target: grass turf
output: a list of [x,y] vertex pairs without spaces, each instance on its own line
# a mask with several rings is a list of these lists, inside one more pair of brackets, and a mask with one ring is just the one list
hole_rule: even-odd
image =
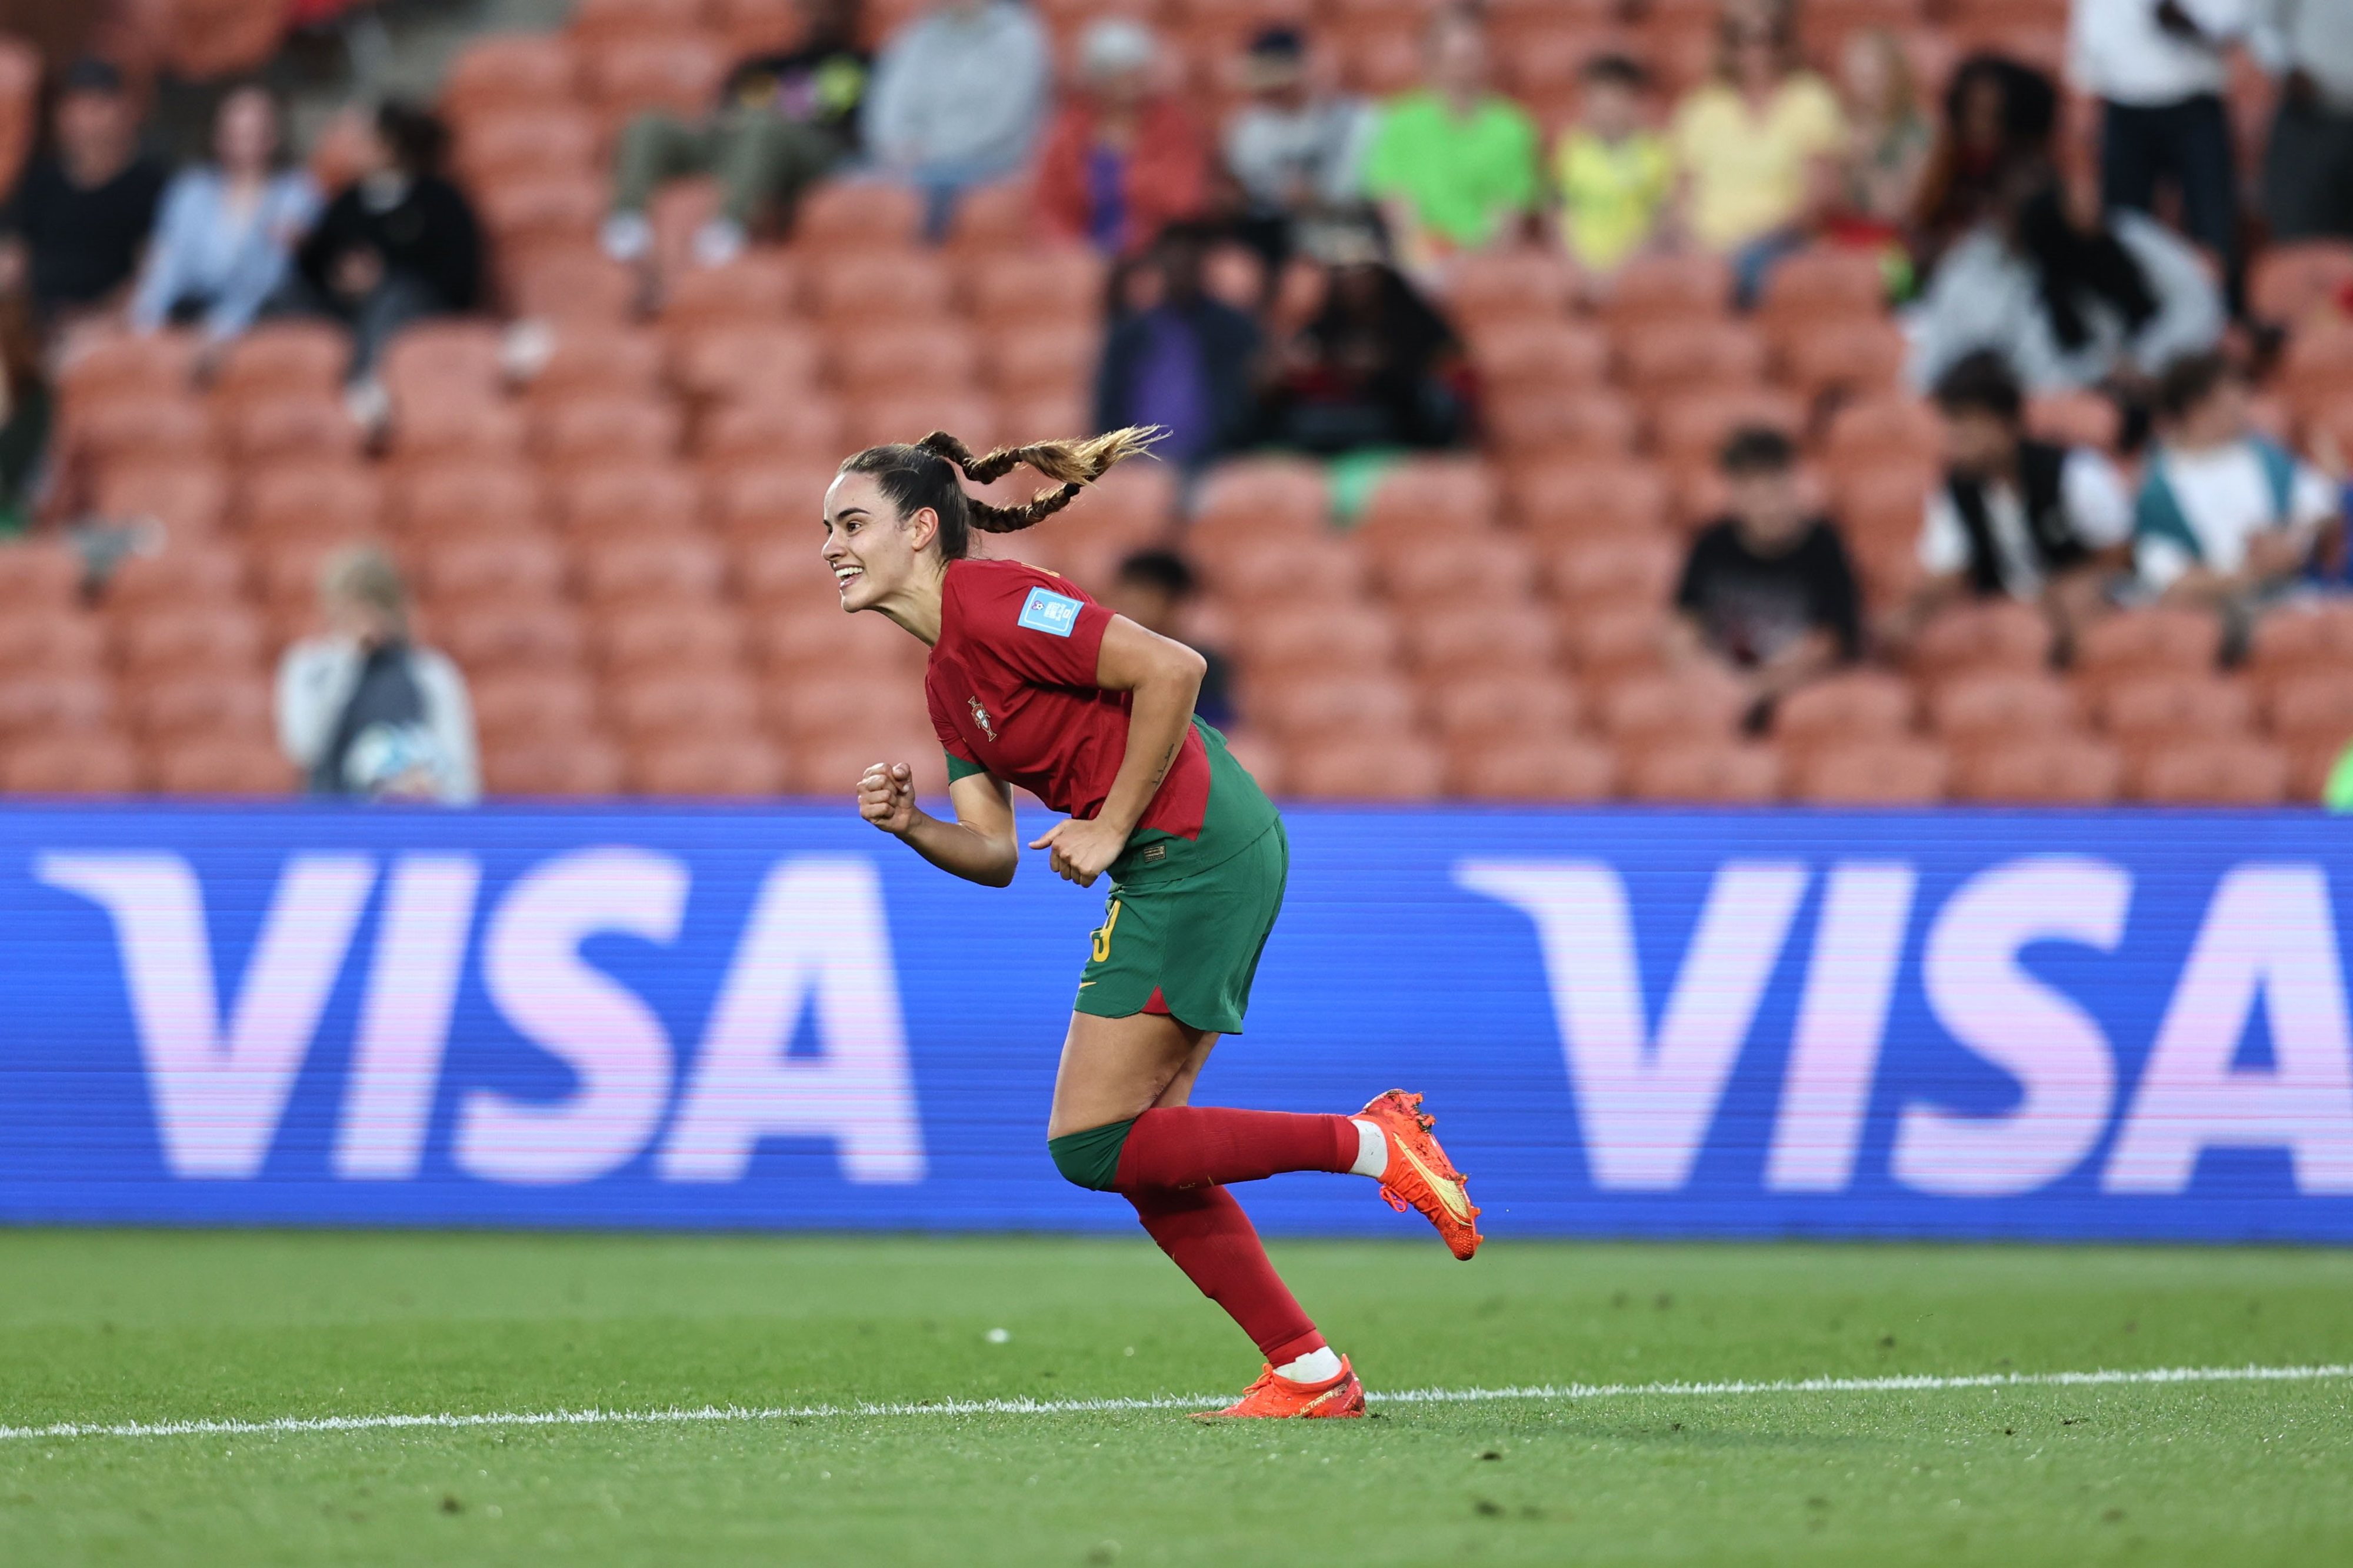
[[[1172,1412],[857,1415],[682,1425],[0,1440],[0,1563],[2337,1563],[2353,1561],[2353,1382],[2308,1382],[1611,1397],[1388,1406],[1367,1422],[1198,1426]],[[1073,1398],[1237,1390],[1256,1369],[1250,1347],[1143,1241],[15,1232],[0,1235],[0,1425],[742,1404],[763,1406],[976,1396]],[[1285,1274],[1376,1388],[2353,1362],[2353,1256],[2315,1252],[1957,1247],[1495,1245],[1467,1268],[1421,1245],[1277,1244]]]

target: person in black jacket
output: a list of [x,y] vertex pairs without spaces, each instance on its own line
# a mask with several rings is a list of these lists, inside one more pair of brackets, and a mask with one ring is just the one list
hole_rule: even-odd
[[1179,225],[1165,231],[1142,266],[1142,276],[1128,280],[1135,292],[1157,298],[1142,309],[1122,310],[1126,301],[1113,299],[1114,318],[1107,336],[1095,386],[1095,427],[1100,431],[1152,424],[1169,431],[1155,455],[1185,468],[1195,468],[1244,444],[1254,418],[1250,380],[1261,337],[1252,319],[1206,291],[1202,279],[1209,236],[1197,226]]
[[2063,642],[2105,606],[2107,584],[2129,563],[2134,505],[2121,478],[2105,456],[2090,448],[2042,442],[2026,436],[2021,387],[2001,355],[1985,350],[1957,360],[1933,388],[1944,421],[1946,468],[1941,483],[1927,500],[1919,546],[1922,585],[1885,628],[1887,641],[1901,646],[1938,609],[1965,596],[2006,596],[2044,607]]
[[133,276],[153,225],[167,172],[140,147],[139,116],[120,68],[101,59],[84,59],[70,65],[60,79],[50,143],[31,161],[0,214],[0,291],[27,293],[37,318],[45,324],[111,308]]
[[297,256],[299,270],[309,293],[327,310],[352,325],[355,340],[351,374],[355,383],[367,378],[386,341],[404,325],[426,316],[469,311],[480,304],[484,267],[482,230],[464,194],[438,172],[447,135],[438,121],[409,105],[387,100],[375,114],[366,171],[328,205]]

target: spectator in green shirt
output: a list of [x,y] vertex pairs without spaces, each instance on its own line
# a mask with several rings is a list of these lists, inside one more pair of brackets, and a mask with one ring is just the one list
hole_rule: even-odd
[[1382,207],[1396,254],[1409,271],[1426,274],[1457,252],[1512,239],[1538,201],[1539,136],[1532,120],[1515,102],[1489,89],[1490,56],[1482,27],[1473,9],[1458,5],[1439,14],[1431,23],[1427,44],[1428,87],[1400,96],[1383,106],[1366,164],[1366,190]]
[[2334,766],[2325,784],[2323,803],[2329,811],[2341,813],[2353,813],[2353,747],[2348,747]]

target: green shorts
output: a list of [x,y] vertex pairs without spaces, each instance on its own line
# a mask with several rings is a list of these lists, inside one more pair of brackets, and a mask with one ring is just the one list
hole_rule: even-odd
[[1091,934],[1091,951],[1073,1006],[1077,1012],[1121,1018],[1142,1012],[1166,1014],[1193,1027],[1220,1033],[1240,1032],[1261,955],[1281,910],[1289,868],[1287,838],[1279,819],[1272,821],[1240,850],[1192,875],[1143,883],[1113,882],[1102,925]]

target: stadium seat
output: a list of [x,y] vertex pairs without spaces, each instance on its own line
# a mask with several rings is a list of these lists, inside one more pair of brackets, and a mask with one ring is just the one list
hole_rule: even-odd
[[920,679],[911,679],[903,669],[893,666],[880,668],[843,668],[828,679],[774,681],[764,684],[760,695],[772,727],[788,739],[849,734],[881,727],[889,731],[913,729],[928,724],[927,708]]
[[674,457],[681,447],[682,423],[678,410],[666,399],[642,395],[590,394],[537,404],[532,421],[532,447],[543,466],[566,466],[594,461],[629,461],[658,463]]
[[482,763],[486,793],[498,796],[556,799],[607,796],[617,793],[625,778],[620,754],[610,742],[591,732],[532,738],[485,749]]
[[148,747],[144,772],[151,786],[164,795],[178,796],[242,798],[274,798],[294,794],[300,782],[294,765],[267,735],[185,734]]
[[214,421],[205,405],[189,394],[174,395],[126,395],[71,405],[66,411],[60,434],[64,449],[101,464],[130,456],[145,462],[164,460],[195,461],[211,458],[218,446]]
[[1481,605],[1504,609],[1531,601],[1538,582],[1533,553],[1521,540],[1497,531],[1382,542],[1373,552],[1377,572],[1388,596],[1399,605]]
[[575,40],[585,49],[592,51],[615,37],[658,37],[696,32],[702,24],[704,8],[702,0],[575,0],[568,26]]
[[2094,688],[2090,705],[2103,731],[2130,755],[2176,742],[2223,740],[2244,734],[2251,727],[2254,708],[2242,684],[2211,672],[2183,673],[2159,672],[2121,674]]
[[1637,318],[1614,335],[1614,349],[1620,379],[1637,396],[1651,399],[1699,390],[1719,395],[1762,381],[1767,357],[1765,342],[1746,324],[1709,317],[1686,320]]
[[1662,462],[1700,465],[1711,468],[1725,443],[1737,427],[1759,426],[1778,430],[1795,438],[1804,426],[1804,409],[1790,393],[1759,386],[1722,391],[1691,390],[1679,392],[1652,411],[1653,441]]
[[1576,541],[1663,529],[1668,520],[1669,492],[1665,475],[1654,466],[1632,458],[1536,462],[1514,471],[1509,488],[1511,509],[1523,529],[1547,540]]
[[1658,321],[1682,321],[1722,315],[1731,303],[1733,278],[1729,264],[1716,256],[1695,251],[1637,258],[1619,273],[1603,313],[1616,335],[1636,323]]
[[1965,670],[1937,684],[1928,704],[1932,728],[1939,736],[1957,745],[2000,740],[2068,734],[2076,727],[2080,707],[2073,688],[2051,675],[1992,669],[1976,672]]
[[1782,762],[1771,747],[1720,737],[1668,736],[1633,749],[1625,756],[1624,788],[1630,799],[1650,803],[1704,805],[1750,805],[1768,803],[1779,798],[1782,785]]
[[1945,797],[1950,764],[1946,750],[1931,742],[1890,738],[1823,744],[1794,758],[1793,796],[1813,803],[1849,805],[1933,805]]
[[1467,663],[1449,668],[1440,665],[1424,676],[1422,706],[1437,732],[1450,748],[1472,747],[1513,740],[1548,741],[1576,734],[1583,704],[1577,685],[1543,667],[1501,663],[1476,666]]
[[153,552],[133,552],[118,563],[107,579],[100,603],[115,617],[168,611],[182,605],[236,605],[246,586],[247,563],[244,551],[235,542],[200,537],[169,540]]
[[100,672],[107,641],[101,619],[85,610],[59,603],[11,605],[0,617],[0,677],[24,672]]
[[655,535],[700,531],[706,517],[703,484],[695,470],[675,463],[591,460],[562,475],[555,488],[554,512],[566,533],[576,539],[638,534]]
[[586,94],[614,127],[638,112],[657,109],[691,116],[706,111],[731,64],[718,40],[696,31],[657,34],[616,36],[584,46],[582,77]]
[[859,734],[786,738],[791,748],[786,762],[786,783],[794,793],[819,798],[849,807],[865,769],[877,763],[904,763],[913,769],[917,796],[928,800],[944,795],[947,784],[943,752],[936,737],[926,726],[894,731],[876,731]]
[[453,163],[467,182],[494,183],[521,177],[586,173],[595,169],[598,157],[598,128],[595,118],[576,107],[526,103],[511,106],[494,105],[457,123]]
[[823,477],[793,515],[801,521],[814,519],[819,500],[845,453],[850,449],[844,408],[832,398],[806,395],[785,399],[765,397],[724,403],[703,411],[694,428],[694,450],[723,491],[733,474],[786,469],[804,475],[821,471]]
[[50,735],[101,730],[112,721],[117,707],[114,683],[95,667],[50,666],[0,672],[0,737],[19,743]]
[[451,63],[444,78],[439,101],[444,113],[460,125],[484,113],[512,110],[521,107],[554,108],[568,107],[577,88],[578,57],[571,39],[558,33],[516,33],[480,37],[467,46]]
[[521,253],[537,246],[582,246],[593,241],[607,204],[603,181],[590,173],[530,174],[477,186],[473,194],[480,218],[501,253]]
[[738,670],[744,646],[743,623],[733,612],[706,605],[681,606],[659,603],[621,608],[596,619],[591,636],[601,665],[609,671]]
[[837,471],[833,461],[760,463],[706,470],[706,510],[718,531],[740,548],[778,546],[797,556],[806,556],[805,571],[821,577],[824,574],[818,555],[822,542],[819,525],[823,498]]
[[27,609],[43,607],[68,608],[77,603],[87,569],[77,552],[59,541],[21,540],[0,544],[0,621]]
[[1370,584],[1367,553],[1349,541],[1319,532],[1300,534],[1277,532],[1264,537],[1241,536],[1220,542],[1216,551],[1206,553],[1199,563],[1212,587],[1226,600],[1240,606],[1264,606],[1273,614],[1291,605],[1353,604],[1365,596]]
[[1402,460],[1381,474],[1366,500],[1357,531],[1368,542],[1400,536],[1462,536],[1492,527],[1499,514],[1498,487],[1489,466],[1475,458],[1423,458]]
[[1375,803],[1400,803],[1435,800],[1441,794],[1444,779],[1443,763],[1435,748],[1408,735],[1386,734],[1369,737],[1344,731],[1309,746],[1293,746],[1285,751],[1285,780],[1290,794],[1303,799]]
[[626,781],[632,793],[647,796],[699,799],[749,799],[769,797],[782,793],[788,776],[784,754],[773,742],[758,735],[667,736],[658,743],[632,749],[627,763]]
[[142,615],[112,619],[112,635],[117,654],[125,675],[145,678],[168,670],[213,669],[226,676],[248,672],[259,668],[263,644],[261,626],[251,612],[237,605],[197,603],[175,606],[153,605]]
[[504,255],[501,271],[507,307],[518,317],[564,327],[617,325],[637,311],[645,288],[637,268],[607,257],[596,245],[572,238],[514,244]]
[[381,523],[385,507],[384,484],[374,469],[355,463],[303,460],[269,465],[244,476],[241,511],[245,532],[250,539],[277,541],[297,538],[355,538],[375,532]]
[[1607,336],[1589,326],[1567,321],[1511,319],[1482,331],[1474,327],[1470,330],[1472,357],[1485,384],[1502,395],[1516,396],[1599,386],[1609,378],[1609,351]]
[[193,331],[169,331],[151,334],[114,331],[69,341],[61,349],[56,379],[58,399],[69,416],[94,403],[121,399],[179,398],[192,388],[198,342]]
[[1395,622],[1385,611],[1366,606],[1343,605],[1314,605],[1302,604],[1289,614],[1259,616],[1236,626],[1236,650],[1249,668],[1287,675],[1386,669],[1394,662],[1399,640]]
[[1472,750],[1443,748],[1445,794],[1466,800],[1555,804],[1593,804],[1612,798],[1619,782],[1619,760],[1610,749],[1590,741],[1567,737],[1498,736]]
[[991,400],[977,394],[940,389],[905,392],[860,400],[845,407],[843,431],[845,448],[853,450],[877,445],[916,442],[934,430],[945,430],[959,437],[975,453],[986,452],[999,443],[998,406]]
[[2263,683],[2316,667],[2353,668],[2353,602],[2331,598],[2309,605],[2286,605],[2258,619],[2250,636],[2246,663],[2251,676]]
[[702,331],[722,327],[747,328],[777,327],[794,320],[799,291],[799,274],[791,258],[776,253],[751,253],[720,267],[691,267],[664,279],[659,320],[671,332]]
[[1683,550],[1674,539],[1657,532],[1599,535],[1556,544],[1545,554],[1545,575],[1555,595],[1566,604],[1586,605],[1665,605],[1670,602],[1683,564]]
[[1103,297],[1108,273],[1103,259],[1091,250],[1081,247],[1053,246],[972,258],[962,266],[957,290],[973,321],[994,333],[1008,336],[1021,328],[1062,326],[1092,314],[1088,308]]
[[946,264],[932,254],[919,251],[850,251],[841,254],[827,249],[818,251],[807,265],[807,299],[811,315],[836,331],[863,331],[883,322],[906,326],[952,319],[953,277]]
[[708,669],[672,669],[641,673],[617,672],[605,683],[605,706],[619,733],[638,747],[661,737],[680,735],[706,738],[739,736],[757,730],[759,692],[748,678],[737,672]]
[[903,251],[917,243],[923,222],[923,200],[916,192],[899,184],[870,182],[835,181],[818,186],[804,198],[797,214],[793,237],[796,249],[805,255],[830,257],[851,251]]
[[2222,626],[2217,616],[2202,610],[2161,605],[2118,612],[2093,623],[2076,637],[2073,665],[2080,679],[2099,683],[2127,673],[2173,672],[2196,675],[2212,670],[2218,662],[2222,640]]
[[212,380],[209,393],[217,404],[235,404],[265,395],[298,394],[323,400],[337,397],[352,351],[350,341],[340,328],[322,321],[288,320],[261,321],[226,344]]
[[1244,710],[1251,722],[1281,738],[1294,761],[1303,749],[1336,738],[1364,733],[1388,739],[1410,734],[1416,726],[1417,704],[1413,689],[1398,677],[1366,671],[1363,667],[1330,666],[1320,671],[1262,664],[1246,671]]
[[403,473],[397,481],[392,510],[405,534],[417,538],[452,534],[473,534],[494,529],[531,528],[541,524],[545,515],[544,495],[536,474],[524,465],[479,460],[453,460],[418,466]]
[[2248,303],[2254,319],[2293,326],[2327,309],[2353,285],[2353,243],[2337,238],[2272,243],[2254,258],[2248,277]]
[[396,400],[388,456],[393,463],[403,468],[445,461],[517,461],[526,451],[527,423],[522,409],[491,394],[450,386],[444,395],[406,395]]
[[126,739],[108,731],[98,731],[39,737],[0,747],[0,794],[36,796],[113,796],[130,795],[137,788],[139,771],[135,755]]
[[1871,669],[1849,669],[1806,684],[1778,700],[1773,710],[1773,741],[1791,754],[1853,742],[1903,739],[1912,731],[1917,707],[1912,687],[1900,677]]
[[607,607],[654,603],[690,605],[708,603],[720,594],[725,580],[725,559],[715,544],[702,538],[673,534],[617,538],[585,542],[575,553],[581,589],[590,601]]
[[919,685],[926,650],[922,643],[878,614],[845,615],[828,586],[824,598],[803,602],[789,613],[763,613],[746,626],[755,664],[764,679],[785,682],[839,679],[847,672],[899,672]]
[[528,740],[557,738],[595,729],[599,715],[596,685],[576,669],[527,668],[491,670],[470,677],[469,688],[475,721],[486,748]]
[[42,68],[41,51],[28,43],[12,38],[0,41],[0,183],[13,189],[37,132]]
[[495,599],[485,604],[436,605],[430,630],[431,640],[472,677],[488,670],[560,670],[576,667],[586,643],[577,614],[566,605],[551,603],[515,604]]
[[1034,187],[1018,178],[974,188],[965,193],[956,205],[946,242],[952,253],[969,261],[995,254],[1026,254],[1036,242],[1037,204]]
[[1820,457],[1835,468],[1859,461],[1878,463],[1906,458],[1926,468],[1941,463],[1942,432],[1937,416],[1925,400],[1905,393],[1892,392],[1852,400],[1834,412],[1825,433]]
[[1539,333],[1546,321],[1565,321],[1576,290],[1576,275],[1564,259],[1550,248],[1501,248],[1468,253],[1459,258],[1450,275],[1446,301],[1451,315],[1475,338],[1491,331],[1499,336],[1522,330]]
[[1569,606],[1557,617],[1562,647],[1574,668],[1594,679],[1613,679],[1621,675],[1655,672],[1663,662],[1668,646],[1668,615],[1663,606],[1631,605],[1609,607]]
[[212,461],[142,461],[136,453],[129,453],[106,466],[96,480],[94,504],[100,515],[117,521],[153,520],[174,535],[207,534],[218,531],[227,517],[229,489],[225,468]]
[[1620,458],[1632,452],[1640,426],[1634,406],[1620,393],[1597,387],[1589,392],[1575,393],[1539,388],[1525,392],[1500,388],[1483,405],[1482,416],[1488,438],[1500,451],[1513,458]]
[[1795,321],[1815,321],[1832,315],[1868,320],[1883,314],[1888,289],[1882,257],[1874,249],[1816,244],[1778,259],[1768,273],[1758,300],[1758,324],[1778,340],[1784,335],[1783,323]]
[[1192,538],[1204,552],[1212,552],[1229,537],[1317,532],[1327,521],[1331,502],[1321,467],[1302,459],[1283,458],[1249,458],[1223,463],[1209,471],[1195,494]]
[[500,395],[504,379],[501,330],[490,321],[459,318],[423,321],[400,331],[385,348],[379,373],[397,413],[406,414],[409,403],[479,403]]
[[271,734],[272,701],[269,685],[262,679],[223,679],[206,671],[186,674],[166,671],[121,691],[121,705],[142,741],[151,745],[185,737],[214,735],[269,740]]
[[2096,805],[2117,799],[2123,774],[2122,753],[2106,742],[2069,732],[2054,731],[2017,737],[1985,731],[1956,744],[1953,755],[1952,794],[1955,799],[1982,804]]
[[2226,739],[2194,739],[2158,744],[2130,763],[2126,773],[2131,798],[2152,804],[2258,806],[2276,805],[2285,798],[2289,760],[2281,748],[2241,735]]
[[583,321],[559,323],[551,333],[549,347],[543,361],[529,374],[527,393],[533,405],[592,396],[654,397],[660,392],[666,354],[664,342],[657,332],[639,328]]
[[1558,636],[1551,616],[1530,604],[1466,602],[1457,599],[1406,608],[1401,614],[1406,648],[1412,667],[1426,679],[1506,670],[1535,672],[1551,669],[1556,660]]
[[2039,608],[2005,598],[1986,598],[1954,605],[1938,613],[1915,639],[1910,655],[1914,670],[1926,679],[1938,680],[1963,671],[2038,673],[2049,668],[2053,639],[2050,623]]
[[670,370],[673,383],[690,396],[707,400],[786,402],[808,397],[818,379],[819,352],[817,338],[801,326],[782,321],[697,321],[681,326],[670,338]]
[[1843,321],[1810,320],[1795,324],[1789,332],[1776,342],[1775,359],[1779,377],[1803,398],[1817,399],[1833,394],[1881,393],[1898,384],[1909,350],[1904,332],[1894,322],[1878,318]]
[[260,395],[226,406],[221,418],[233,453],[239,464],[249,465],[298,458],[318,460],[355,460],[360,455],[364,433],[338,398],[322,396],[313,392],[290,391]]
[[2331,748],[2340,751],[2353,741],[2353,664],[2341,664],[2330,668],[2312,668],[2278,679],[2265,692],[2264,708],[2269,731],[2278,740],[2299,751]]
[[1102,334],[1093,324],[1082,322],[1054,323],[1039,321],[992,333],[981,361],[990,385],[1006,396],[1090,393],[1102,352]]
[[945,388],[964,391],[976,384],[980,356],[978,340],[970,329],[957,322],[915,322],[892,325],[886,317],[882,321],[832,333],[827,356],[832,377],[849,397],[876,397]]
[[1731,738],[1745,716],[1750,701],[1740,683],[1712,665],[1694,665],[1676,670],[1632,674],[1615,679],[1599,691],[1597,710],[1602,731],[1622,745],[1653,743],[1664,738]]
[[1849,463],[1831,475],[1836,515],[1849,538],[1896,542],[1916,552],[1916,542],[1923,529],[1926,505],[1938,479],[1937,472],[1899,457],[1886,461]]
[[2289,338],[2278,370],[2277,387],[2294,405],[2308,407],[2353,393],[2353,320],[2326,320],[2309,323]]
[[561,597],[566,578],[566,556],[554,539],[537,531],[512,531],[472,538],[454,537],[438,540],[417,552],[416,578],[418,590],[429,599],[503,599],[515,603],[553,600]]

